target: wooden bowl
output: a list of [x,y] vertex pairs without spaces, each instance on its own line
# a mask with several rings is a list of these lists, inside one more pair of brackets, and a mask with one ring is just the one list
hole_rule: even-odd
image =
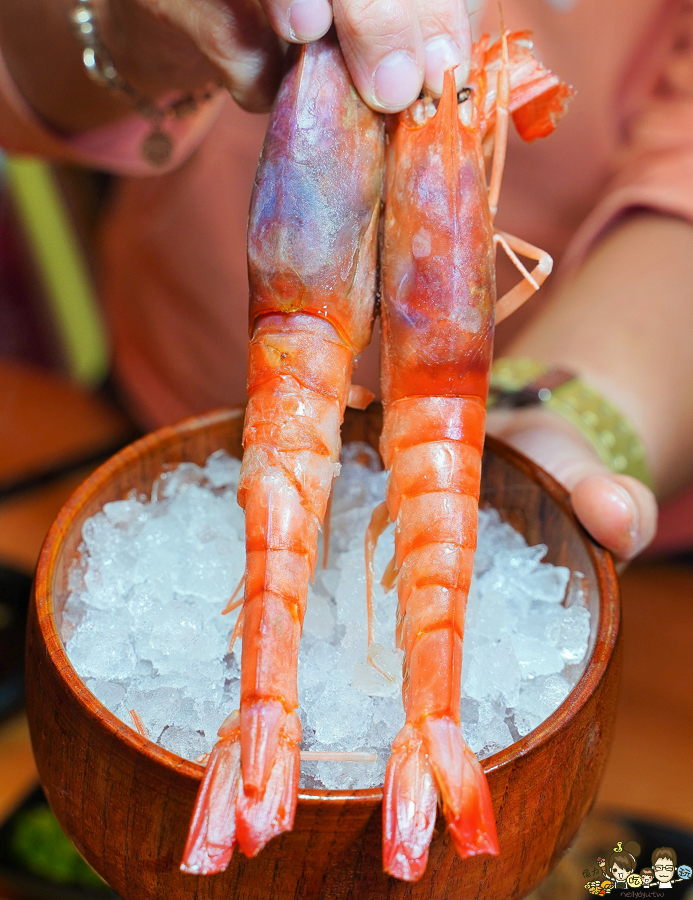
[[[48,535],[39,562],[28,633],[27,707],[37,765],[51,808],[82,854],[125,900],[204,900],[306,898],[368,898],[489,898],[505,900],[522,897],[543,879],[570,843],[594,799],[611,738],[620,660],[618,649],[619,591],[612,561],[575,522],[565,491],[531,462],[492,438],[485,450],[482,501],[495,507],[533,543],[548,543],[550,561],[585,573],[593,624],[588,667],[570,696],[547,721],[514,745],[484,761],[496,815],[502,855],[460,861],[439,819],[426,873],[418,884],[405,884],[383,874],[381,860],[381,790],[301,790],[294,830],[273,841],[252,861],[236,852],[225,874],[203,877],[182,874],[178,869],[202,768],[152,744],[117,719],[87,690],[71,666],[58,635],[70,564],[78,552],[83,522],[109,501],[123,498],[132,488],[147,492],[165,465],[185,460],[201,463],[219,447],[241,455],[242,408],[211,413],[155,432],[121,451],[92,475],[63,508]],[[378,409],[346,417],[344,441],[360,439],[377,446],[382,414]]]

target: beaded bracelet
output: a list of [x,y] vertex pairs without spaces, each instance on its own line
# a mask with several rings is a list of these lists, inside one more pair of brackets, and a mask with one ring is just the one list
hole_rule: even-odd
[[506,357],[495,361],[491,374],[488,408],[517,408],[541,404],[571,423],[592,446],[600,459],[612,472],[634,476],[652,489],[653,485],[642,442],[631,424],[614,405],[572,372],[531,359]]
[[77,4],[70,10],[69,19],[73,32],[82,46],[82,59],[87,73],[94,82],[122,94],[132,101],[136,111],[152,124],[152,130],[144,139],[141,145],[141,155],[151,165],[158,168],[166,165],[172,156],[173,142],[171,136],[161,127],[166,119],[181,119],[195,112],[202,102],[210,100],[214,95],[219,85],[196,94],[189,94],[161,107],[140,92],[118,73],[108,52],[99,39],[96,24],[96,15],[92,0],[77,0]]

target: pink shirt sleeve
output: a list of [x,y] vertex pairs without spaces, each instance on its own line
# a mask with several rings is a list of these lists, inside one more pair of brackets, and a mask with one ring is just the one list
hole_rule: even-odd
[[563,273],[578,266],[591,247],[624,213],[637,208],[644,208],[685,219],[693,223],[693,6],[683,2],[671,24],[663,44],[660,65],[648,91],[625,122],[623,147],[615,162],[614,173],[601,199],[581,225],[566,252],[563,263]]
[[167,120],[163,127],[172,138],[174,147],[171,159],[165,166],[154,167],[143,158],[140,150],[143,140],[152,130],[151,123],[136,114],[108,126],[73,135],[61,135],[43,122],[26,102],[16,86],[0,52],[0,145],[7,152],[40,156],[64,162],[70,162],[122,175],[154,175],[173,170],[198,147],[214,121],[224,100],[223,92],[201,105],[196,112],[180,120]]

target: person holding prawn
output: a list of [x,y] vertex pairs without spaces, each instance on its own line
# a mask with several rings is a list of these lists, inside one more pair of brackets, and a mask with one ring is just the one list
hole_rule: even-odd
[[[222,82],[245,109],[263,110],[270,104],[282,67],[282,41],[310,41],[325,33],[334,16],[348,68],[363,99],[377,111],[396,112],[414,100],[421,89],[440,94],[444,68],[455,66],[456,85],[463,87],[469,70],[470,24],[460,0],[373,0],[367,5],[355,0],[266,0],[264,9],[252,0],[94,0],[97,35],[120,74],[146,98],[192,97],[195,112],[166,120],[170,155],[155,166],[142,156],[142,143],[153,129],[124,94],[88,79],[67,19],[77,0],[0,2],[0,43],[5,63],[0,72],[0,141],[5,147],[93,165],[123,175],[107,214],[101,247],[102,290],[113,333],[116,376],[134,414],[150,427],[220,404],[242,401],[245,389],[245,290],[243,221],[264,121],[246,116],[213,85]],[[554,283],[498,331],[495,356],[534,360],[535,368],[506,371],[503,385],[540,381],[544,364],[580,380],[569,388],[581,412],[570,420],[540,400],[528,409],[499,409],[489,419],[489,428],[543,465],[570,489],[578,516],[595,537],[625,560],[637,554],[654,536],[657,511],[652,491],[628,473],[644,476],[663,501],[679,493],[691,480],[693,402],[682,388],[693,376],[688,344],[692,201],[689,173],[693,138],[690,61],[693,12],[688,1],[509,0],[502,5],[507,27],[533,28],[538,53],[578,91],[563,129],[540,149],[511,145],[498,217],[498,226],[547,250],[558,264]],[[684,507],[680,502],[664,524],[670,545],[686,542]],[[472,11],[475,31],[497,31],[497,7],[490,2]],[[376,387],[374,353],[362,361],[359,378]],[[611,452],[606,443],[625,430],[624,452]],[[508,281],[508,265],[500,258],[500,288]],[[646,458],[649,475],[632,458]],[[581,400],[575,387],[589,388]]]
[[[369,3],[296,0],[292,3],[208,0],[113,0],[72,2],[33,0],[20,10],[6,0],[0,6],[0,44],[8,66],[1,74],[6,146],[99,165],[133,177],[159,172],[159,179],[127,178],[111,208],[104,246],[104,285],[116,341],[116,368],[132,404],[146,424],[157,424],[212,405],[241,399],[245,314],[234,307],[233,248],[233,217],[239,213],[229,147],[239,155],[237,113],[216,86],[222,82],[246,108],[266,108],[282,68],[280,39],[301,43],[323,36],[334,17],[348,71],[365,104],[378,112],[395,112],[411,105],[423,86],[426,97],[446,93],[449,112],[470,76],[470,26],[461,3]],[[547,0],[541,10],[527,0],[514,0],[503,8],[508,27],[534,25],[539,52],[579,91],[567,127],[542,148],[511,147],[496,223],[561,258],[562,271],[549,301],[540,297],[497,334],[496,407],[488,427],[545,466],[570,490],[576,513],[595,537],[625,560],[651,541],[657,520],[653,487],[665,498],[691,479],[693,404],[678,386],[693,374],[685,336],[692,313],[688,297],[693,255],[693,196],[687,178],[693,147],[690,63],[691,9],[684,3],[611,1],[609,16],[596,16],[595,0]],[[289,265],[255,279],[250,388],[252,397],[244,485],[260,479],[255,453],[287,482],[280,490],[311,499],[303,535],[315,533],[325,512],[330,474],[338,444],[335,413],[347,403],[351,367],[369,335],[372,309],[354,341],[349,330],[299,322],[288,338],[280,335],[279,320],[295,312],[296,283]],[[220,766],[238,766],[238,744],[254,748],[240,761],[253,798],[273,784],[274,804],[261,835],[247,810],[241,816],[250,853],[289,824],[291,801],[273,767],[276,762],[294,786],[298,733],[294,711],[270,710],[266,696],[255,693],[247,711],[255,724],[231,721]],[[263,405],[272,367],[302,340],[335,355],[340,384],[316,387],[316,430],[306,447],[285,427],[276,455],[266,434]],[[391,321],[386,319],[386,405],[418,399],[411,367],[401,366]],[[260,575],[267,577],[272,552],[294,557],[301,582],[308,578],[312,548],[269,543],[270,525],[255,547]],[[251,521],[272,521],[274,483],[246,509]],[[422,736],[406,733],[395,757],[413,773]],[[301,453],[321,457],[315,484],[306,481]],[[436,424],[449,440],[456,416],[435,407]],[[384,449],[399,450],[402,423],[386,427]],[[493,826],[486,822],[486,835],[468,852],[495,852]],[[496,11],[490,7],[478,13],[482,29],[494,30]],[[361,238],[377,233],[375,212],[359,223]],[[374,144],[360,150],[366,170],[380,152]],[[483,407],[478,412],[474,447],[478,455],[483,434]],[[132,96],[156,101],[156,113],[140,101],[132,115]],[[317,355],[311,385],[326,379]],[[180,224],[195,221],[204,242]],[[451,827],[463,828],[451,803]],[[102,84],[86,77],[91,62]],[[186,302],[176,308],[177,283]],[[286,590],[277,582],[277,596],[284,604]],[[84,47],[81,57],[68,22]],[[497,181],[488,226],[496,212]],[[537,249],[519,242],[520,254]],[[328,220],[319,238],[332,233]]]

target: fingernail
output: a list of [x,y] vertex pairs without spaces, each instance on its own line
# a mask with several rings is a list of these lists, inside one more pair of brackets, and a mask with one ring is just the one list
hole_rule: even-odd
[[460,72],[461,64],[461,55],[460,50],[456,43],[447,35],[439,35],[427,41],[425,48],[425,75],[424,82],[427,88],[436,96],[442,95],[444,76],[444,72],[456,66],[455,74],[456,82],[459,86],[466,78],[467,72]]
[[629,523],[627,527],[628,534],[631,540],[633,553],[640,549],[638,545],[640,541],[640,525],[638,508],[630,493],[622,485],[608,479],[608,491],[610,502],[615,505],[619,506],[623,513]]
[[332,19],[332,9],[330,3],[325,0],[295,0],[289,7],[288,20],[292,39],[302,42],[308,42],[322,37],[329,29]]
[[417,64],[409,54],[403,51],[394,51],[384,58],[376,68],[373,78],[373,85],[375,98],[382,108],[391,111],[399,111],[414,102],[420,92],[422,82],[421,73]]

